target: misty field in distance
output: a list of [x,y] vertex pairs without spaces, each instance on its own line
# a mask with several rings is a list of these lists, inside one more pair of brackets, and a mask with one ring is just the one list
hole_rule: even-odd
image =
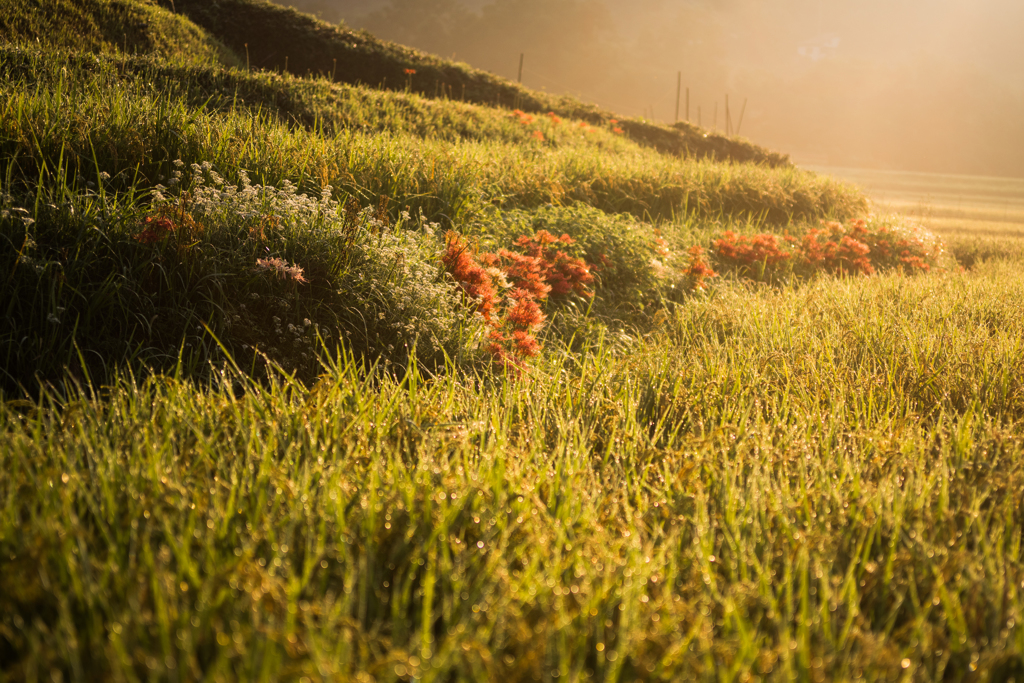
[[875,212],[884,214],[899,213],[918,219],[924,227],[944,237],[982,237],[1004,239],[1024,239],[1024,179],[873,170],[847,168],[807,166],[809,170],[830,175],[840,180],[851,182],[863,188],[870,198]]

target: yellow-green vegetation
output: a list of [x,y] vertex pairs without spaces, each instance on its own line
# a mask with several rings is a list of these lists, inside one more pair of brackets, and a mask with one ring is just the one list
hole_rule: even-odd
[[0,39],[13,43],[38,43],[91,52],[153,54],[169,60],[186,63],[236,65],[239,61],[223,44],[190,21],[158,6],[153,0],[39,0],[32,2],[17,0],[3,0],[0,4]]
[[[657,146],[611,116],[520,111],[426,93],[170,59],[157,48],[130,55],[57,36],[51,44],[0,46],[0,680],[623,681],[1020,680],[1024,673],[1024,385],[1024,291],[1019,250],[972,251],[967,270],[900,217],[866,218],[866,199],[852,187],[778,162],[741,163]],[[485,290],[511,319],[514,301],[533,305],[521,346],[543,345],[538,355],[497,363],[488,343],[499,328],[481,313]],[[593,279],[560,295],[541,278],[545,263],[512,249],[564,234],[558,258]],[[224,30],[223,6],[254,9],[235,23],[282,14],[266,3],[223,3],[203,20]],[[4,17],[34,17],[34,4],[7,2]],[[508,280],[537,288],[528,300]]]

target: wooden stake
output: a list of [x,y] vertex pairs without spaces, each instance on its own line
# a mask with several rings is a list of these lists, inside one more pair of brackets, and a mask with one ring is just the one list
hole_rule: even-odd
[[725,114],[726,136],[731,135],[731,120],[729,106],[729,98],[727,93],[725,96]]
[[747,99],[745,98],[743,105],[741,109],[741,112],[739,120],[736,131],[736,135],[739,135],[743,120],[747,103]]
[[680,107],[681,87],[681,70],[677,74],[677,92],[676,96],[675,117],[675,123],[679,122]]
[[688,86],[686,89],[686,121],[689,122],[690,120],[690,90]]
[[521,53],[520,57],[518,73],[518,83],[522,84],[522,79],[524,60],[524,53]]

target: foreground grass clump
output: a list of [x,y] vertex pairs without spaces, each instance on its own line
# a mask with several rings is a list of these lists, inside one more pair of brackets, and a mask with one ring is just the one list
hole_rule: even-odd
[[657,336],[548,359],[514,382],[369,373],[347,357],[310,388],[283,379],[259,387],[230,372],[204,389],[159,376],[138,385],[127,378],[101,397],[78,391],[1,407],[0,648],[8,677],[245,679],[606,680],[877,680],[908,674],[918,680],[963,680],[1016,671],[1022,664],[1024,485],[1021,286],[1012,264],[993,264],[973,274],[824,281],[797,289],[730,287],[679,312]]

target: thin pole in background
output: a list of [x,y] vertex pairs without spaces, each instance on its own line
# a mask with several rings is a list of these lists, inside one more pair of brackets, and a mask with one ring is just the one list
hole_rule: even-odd
[[679,122],[680,107],[681,87],[681,70],[677,75],[677,89],[675,111],[675,123]]
[[521,53],[520,57],[518,73],[518,81],[521,85],[522,79],[524,60],[524,53]]

